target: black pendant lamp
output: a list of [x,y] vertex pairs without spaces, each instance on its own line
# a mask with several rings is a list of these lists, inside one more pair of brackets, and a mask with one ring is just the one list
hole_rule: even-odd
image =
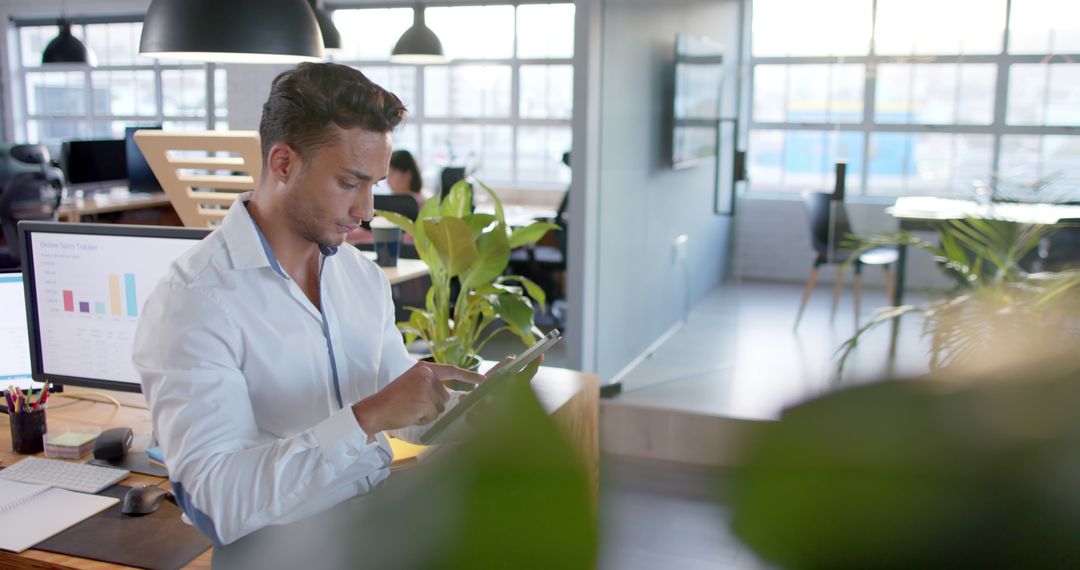
[[58,22],[59,30],[59,35],[48,43],[42,55],[42,64],[78,63],[96,66],[96,58],[93,52],[71,33],[71,21],[62,17]]
[[424,7],[418,5],[414,10],[414,24],[402,34],[392,51],[390,61],[397,63],[420,64],[430,64],[445,63],[447,59],[444,54],[441,42],[435,33],[424,24]]
[[342,50],[341,37],[339,32],[333,22],[330,13],[324,8],[320,7],[318,0],[308,0],[311,8],[316,18],[322,38],[325,52],[338,52]]
[[323,44],[315,14],[305,0],[153,0],[144,19],[139,51],[141,55],[157,58],[233,63],[295,63],[303,61],[323,61],[324,55]]

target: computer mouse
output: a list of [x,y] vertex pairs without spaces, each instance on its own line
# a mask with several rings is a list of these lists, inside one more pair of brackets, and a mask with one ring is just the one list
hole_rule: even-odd
[[122,503],[121,512],[125,514],[134,515],[143,515],[152,513],[157,510],[161,502],[167,498],[172,499],[172,494],[167,490],[156,486],[149,485],[145,486],[132,488],[125,493]]

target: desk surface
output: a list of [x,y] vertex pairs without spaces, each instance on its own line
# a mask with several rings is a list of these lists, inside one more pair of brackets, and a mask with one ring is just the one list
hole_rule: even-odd
[[[599,478],[598,461],[598,411],[599,383],[598,376],[564,369],[542,367],[531,384],[543,406],[548,410],[579,453],[586,468],[595,501]],[[78,389],[79,393],[105,393],[119,400],[124,406],[118,409],[111,404],[91,400],[71,399],[50,399],[47,420],[52,426],[65,422],[100,426],[104,428],[126,426],[143,433],[151,431],[150,415],[140,394]],[[60,568],[113,569],[128,567],[31,549],[19,554],[0,551],[0,568],[56,569]],[[11,451],[10,431],[7,426],[7,416],[3,414],[0,427],[0,460],[6,466],[22,458]],[[423,448],[392,440],[391,444],[395,451],[395,463],[404,462]],[[121,483],[132,486],[151,484],[168,486],[168,481],[161,478],[133,474]],[[207,550],[185,567],[191,569],[209,569],[211,565],[211,551]]]
[[73,197],[62,202],[58,211],[58,219],[70,222],[77,222],[84,216],[149,208],[171,205],[170,199],[164,192],[128,192],[126,188],[120,186],[120,191],[101,190],[88,193],[82,197]]
[[[504,205],[504,213],[507,225],[511,227],[525,227],[540,219],[552,220],[556,217],[557,211],[553,209],[534,206],[512,205]],[[494,205],[490,203],[478,204],[476,208],[476,213],[483,213],[494,214]]]
[[[403,282],[429,274],[430,270],[424,261],[417,259],[413,259],[399,258],[397,266],[391,267],[380,267],[386,274],[391,285],[395,285]],[[375,253],[370,251],[362,251],[362,255],[375,262]]]
[[894,205],[885,211],[901,220],[926,221],[937,221],[970,217],[988,219],[997,219],[1019,223],[1038,224],[1054,224],[1063,219],[1071,219],[1080,218],[1080,206],[1039,203],[1002,203],[980,204],[969,200],[947,199],[931,197],[899,197]]

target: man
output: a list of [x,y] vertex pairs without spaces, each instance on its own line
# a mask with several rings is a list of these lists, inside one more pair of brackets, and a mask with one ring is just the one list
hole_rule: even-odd
[[297,521],[371,490],[387,476],[391,453],[385,434],[389,432],[410,439],[454,402],[442,382],[447,380],[482,381],[479,375],[453,367],[415,362],[409,357],[396,327],[389,283],[383,272],[352,247],[339,248],[346,234],[373,216],[372,186],[387,175],[392,132],[406,112],[400,100],[353,69],[335,64],[304,64],[275,78],[260,123],[264,171],[257,189],[236,199],[220,228],[175,262],[146,304],[136,334],[134,360],[164,453],[177,502],[197,528],[221,546],[264,527]]

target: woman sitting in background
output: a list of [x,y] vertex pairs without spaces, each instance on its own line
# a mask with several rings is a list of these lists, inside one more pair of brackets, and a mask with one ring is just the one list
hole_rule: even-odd
[[422,177],[416,161],[411,153],[406,150],[397,150],[392,153],[390,160],[387,181],[394,194],[411,194],[416,200],[419,206],[423,206],[425,199],[422,193]]
[[[417,201],[418,207],[422,207],[426,198],[422,195],[422,177],[416,161],[411,153],[406,150],[395,150],[390,156],[389,169],[386,180],[393,194],[403,194],[410,195]],[[346,242],[355,245],[372,244],[372,236],[369,229],[361,227],[346,234]],[[412,236],[404,235],[404,244],[412,244]]]

